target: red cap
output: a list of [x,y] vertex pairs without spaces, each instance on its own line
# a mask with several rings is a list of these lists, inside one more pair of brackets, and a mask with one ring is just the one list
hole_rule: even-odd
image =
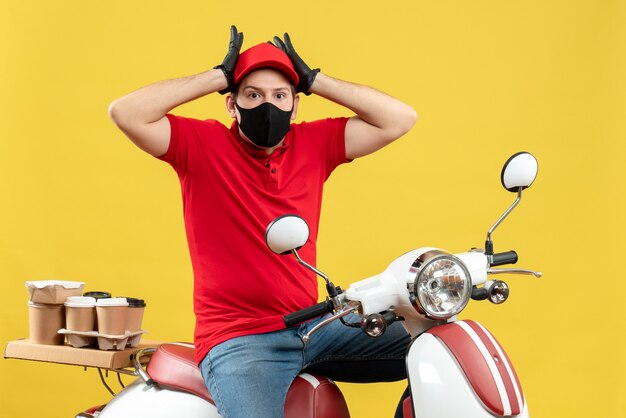
[[250,48],[240,54],[234,72],[234,85],[238,84],[242,79],[252,71],[261,68],[272,68],[284,73],[294,86],[298,84],[299,80],[298,76],[289,57],[282,50],[275,46],[268,43],[261,43]]

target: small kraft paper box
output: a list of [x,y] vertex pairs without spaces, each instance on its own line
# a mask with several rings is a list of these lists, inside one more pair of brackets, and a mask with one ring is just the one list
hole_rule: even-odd
[[81,296],[85,282],[80,282],[53,280],[48,280],[46,281],[27,281],[26,285],[30,302],[45,304],[63,304],[69,296]]

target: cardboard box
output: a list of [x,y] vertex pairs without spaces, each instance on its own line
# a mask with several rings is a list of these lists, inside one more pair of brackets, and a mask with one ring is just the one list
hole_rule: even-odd
[[30,302],[45,304],[63,304],[69,296],[81,296],[84,285],[84,282],[76,282],[52,280],[53,281],[30,281],[26,283]]
[[4,354],[5,359],[9,358],[57,363],[89,367],[94,367],[114,370],[128,367],[132,367],[131,355],[141,348],[152,347],[157,347],[163,343],[159,341],[144,340],[135,348],[129,348],[118,351],[105,351],[94,348],[75,348],[68,345],[44,345],[34,344],[25,339],[8,342]]

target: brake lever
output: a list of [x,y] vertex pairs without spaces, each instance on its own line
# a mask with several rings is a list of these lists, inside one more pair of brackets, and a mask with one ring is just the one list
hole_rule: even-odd
[[529,270],[521,269],[509,269],[511,268],[495,269],[491,268],[487,269],[487,274],[516,274],[529,275],[533,275],[538,278],[542,277],[542,273]]
[[351,313],[356,313],[358,310],[358,303],[351,303],[328,318],[320,322],[302,337],[304,343],[307,344],[310,340],[311,336],[323,327],[336,320],[344,317]]

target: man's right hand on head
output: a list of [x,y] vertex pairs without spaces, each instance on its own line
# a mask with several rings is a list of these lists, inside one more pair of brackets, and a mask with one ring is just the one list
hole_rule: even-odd
[[232,90],[234,82],[234,73],[236,64],[239,57],[239,53],[242,45],[244,36],[242,32],[238,32],[236,27],[232,24],[230,31],[230,40],[227,53],[222,63],[214,68],[222,70],[228,82],[228,86],[224,89],[219,91],[220,94],[224,94],[228,93]]

